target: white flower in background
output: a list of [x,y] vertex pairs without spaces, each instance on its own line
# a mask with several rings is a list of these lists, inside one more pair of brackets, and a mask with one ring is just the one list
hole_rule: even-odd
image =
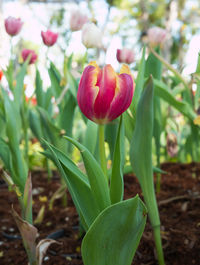
[[70,28],[72,31],[76,31],[81,30],[84,24],[88,22],[89,19],[88,19],[87,15],[82,14],[79,10],[74,10],[71,12],[70,21]]
[[93,23],[85,23],[82,29],[82,42],[85,46],[87,48],[102,48],[102,33],[100,29]]

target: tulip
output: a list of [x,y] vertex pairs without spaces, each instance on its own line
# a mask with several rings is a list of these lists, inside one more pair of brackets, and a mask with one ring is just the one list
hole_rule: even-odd
[[151,46],[155,46],[163,44],[165,41],[167,36],[167,32],[166,30],[159,27],[153,27],[149,29],[147,33],[148,40]]
[[0,70],[0,82],[3,76],[3,71]]
[[132,100],[134,89],[134,84],[133,79],[128,66],[123,64],[119,75],[114,71],[111,65],[105,65],[101,70],[95,62],[91,62],[84,70],[79,85],[77,97],[79,107],[85,116],[89,119],[99,124],[105,124],[115,119],[121,115],[130,105]]
[[87,48],[101,48],[102,46],[102,33],[98,27],[93,23],[85,23],[82,29],[82,42],[85,46]]
[[117,49],[117,53],[116,56],[119,63],[123,63],[130,64],[133,62],[134,62],[134,56],[135,58],[133,51],[129,49],[125,48],[121,49]]
[[84,24],[88,22],[88,17],[80,12],[79,10],[75,10],[71,13],[70,22],[70,28],[72,31],[76,31],[81,30]]
[[56,42],[58,37],[58,33],[55,33],[49,30],[48,30],[45,32],[42,31],[41,34],[44,44],[49,47],[54,45]]
[[34,64],[37,59],[37,55],[34,50],[24,49],[23,48],[22,55],[21,53],[24,62],[25,61],[26,61],[29,56],[30,56],[30,59],[29,64]]
[[6,19],[5,20],[5,27],[6,31],[10,36],[14,36],[18,34],[20,31],[22,27],[23,23],[20,18],[15,18],[10,16]]

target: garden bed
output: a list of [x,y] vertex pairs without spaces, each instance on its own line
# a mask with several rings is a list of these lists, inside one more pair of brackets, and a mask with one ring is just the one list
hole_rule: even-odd
[[[162,227],[162,236],[166,265],[185,265],[200,264],[200,164],[194,163],[188,164],[168,163],[162,164],[162,169],[169,173],[162,176],[161,192],[158,196],[159,209]],[[43,223],[37,226],[39,233],[38,241],[57,231],[60,236],[57,240],[63,244],[55,244],[51,245],[44,260],[43,264],[50,265],[60,265],[64,264],[75,265],[82,265],[80,249],[81,245],[81,239],[79,229],[79,223],[77,214],[69,195],[67,207],[62,207],[62,200],[56,200],[52,212],[48,208],[48,200],[59,187],[60,183],[58,174],[55,171],[52,180],[48,182],[46,172],[38,171],[33,171],[32,177],[34,193],[33,198],[34,202],[33,207],[34,216],[35,218],[42,205],[45,205],[45,213]],[[24,249],[15,223],[12,217],[10,209],[12,204],[17,211],[19,211],[19,206],[15,194],[8,191],[6,184],[0,178],[0,265],[8,264],[11,265],[26,264],[28,263]],[[135,265],[152,265],[156,264],[154,254],[154,244],[151,227],[148,221],[133,263]],[[137,180],[133,175],[125,175],[125,198],[129,198],[139,193],[141,196],[141,190]]]

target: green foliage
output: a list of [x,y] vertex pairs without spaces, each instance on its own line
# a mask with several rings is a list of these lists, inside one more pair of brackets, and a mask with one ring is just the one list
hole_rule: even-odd
[[93,265],[91,264],[100,265],[104,264],[115,265],[130,265],[131,263],[143,232],[146,220],[146,210],[144,205],[137,195],[136,197],[128,200],[117,203],[105,209],[95,220],[91,226],[83,240],[82,245],[82,254],[84,265]]
[[122,117],[121,117],[118,130],[116,142],[114,151],[112,168],[112,172],[110,180],[110,196],[112,204],[122,201],[123,197],[124,188],[123,183],[123,170],[125,158],[124,141],[124,128],[123,124]]

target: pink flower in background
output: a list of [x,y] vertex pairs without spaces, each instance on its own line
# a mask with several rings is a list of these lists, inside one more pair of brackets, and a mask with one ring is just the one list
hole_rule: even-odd
[[41,34],[43,41],[46,46],[53,46],[56,42],[58,37],[58,33],[55,33],[49,30],[45,31],[47,32],[43,32],[42,30]]
[[159,27],[154,27],[150,28],[147,32],[148,42],[149,42],[151,46],[155,46],[163,44],[166,39],[167,35],[167,30],[164,29]]
[[10,16],[6,19],[5,20],[5,27],[6,31],[10,36],[14,36],[18,34],[20,31],[22,27],[23,23],[20,18],[15,18]]
[[88,17],[80,12],[79,10],[76,10],[72,11],[70,19],[70,29],[73,31],[77,31],[82,29],[83,25],[89,21]]
[[29,64],[34,64],[37,59],[37,55],[34,50],[27,49],[23,49],[22,51],[22,55],[21,53],[23,60],[24,61],[26,61],[30,54],[30,59]]
[[105,65],[102,70],[95,62],[91,62],[84,70],[79,85],[77,96],[78,105],[85,116],[89,119],[99,124],[105,124],[115,119],[120,116],[123,112],[127,110],[131,103],[133,95],[134,89],[134,82],[129,68],[127,65],[123,65],[119,75],[115,72],[111,65]]
[[101,48],[103,46],[102,43],[102,33],[100,29],[93,23],[87,23],[83,26],[82,31],[82,42],[86,48]]
[[133,51],[130,49],[124,48],[122,49],[117,49],[117,53],[116,56],[119,63],[123,63],[130,64],[134,62],[135,57]]

